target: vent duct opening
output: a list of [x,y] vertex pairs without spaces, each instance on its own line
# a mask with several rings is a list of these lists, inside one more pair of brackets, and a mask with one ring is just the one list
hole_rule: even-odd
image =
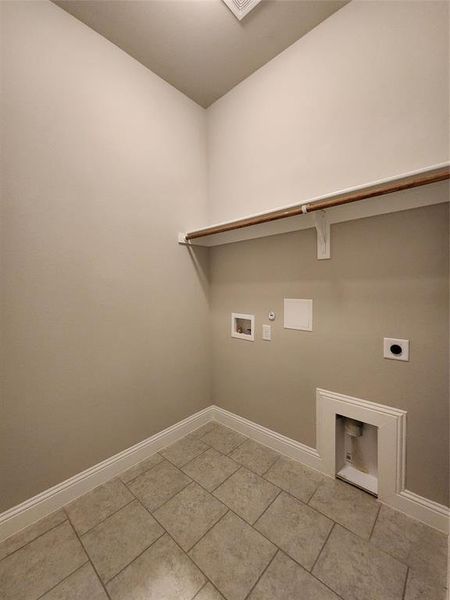
[[261,2],[261,0],[223,0],[223,1],[233,13],[238,20],[242,20],[255,6]]

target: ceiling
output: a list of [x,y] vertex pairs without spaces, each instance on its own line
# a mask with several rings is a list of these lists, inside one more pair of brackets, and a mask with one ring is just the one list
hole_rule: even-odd
[[348,2],[350,0],[263,0],[240,22],[222,0],[52,0],[58,5],[115,44],[203,107],[208,106]]

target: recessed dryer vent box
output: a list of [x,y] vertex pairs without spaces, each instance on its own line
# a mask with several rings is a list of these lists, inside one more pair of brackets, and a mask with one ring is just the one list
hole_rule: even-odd
[[231,318],[231,336],[236,338],[243,339],[249,341],[254,341],[254,337],[255,317],[254,315],[238,313],[232,313]]

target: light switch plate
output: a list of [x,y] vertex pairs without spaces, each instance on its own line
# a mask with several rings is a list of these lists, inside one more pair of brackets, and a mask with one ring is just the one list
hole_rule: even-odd
[[263,324],[262,329],[262,339],[266,341],[271,341],[271,325]]
[[313,303],[312,299],[294,299],[284,298],[284,328],[290,329],[312,331],[312,313]]

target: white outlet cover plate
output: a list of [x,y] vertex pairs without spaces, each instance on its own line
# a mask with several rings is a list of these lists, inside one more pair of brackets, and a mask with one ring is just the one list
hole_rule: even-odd
[[[383,356],[388,359],[404,361],[409,361],[409,340],[405,339],[393,338],[384,338],[384,343],[383,347],[384,351]],[[390,347],[395,344],[401,346],[402,350],[401,354],[396,355],[391,352]]]
[[271,325],[263,324],[262,329],[262,339],[266,341],[271,341]]
[[312,331],[312,315],[313,303],[312,299],[296,299],[284,298],[284,328],[299,330]]

